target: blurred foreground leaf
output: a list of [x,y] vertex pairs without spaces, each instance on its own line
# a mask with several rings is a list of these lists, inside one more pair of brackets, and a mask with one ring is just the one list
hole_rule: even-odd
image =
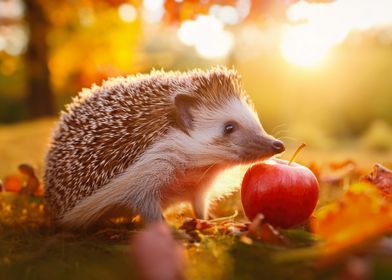
[[374,240],[378,240],[385,234],[392,232],[392,205],[385,200],[374,186],[366,184],[356,184],[349,189],[339,201],[319,209],[312,220],[311,225],[312,231],[326,241],[320,247],[324,255],[331,256],[342,253],[346,253],[351,250],[358,247],[361,248],[365,247]]

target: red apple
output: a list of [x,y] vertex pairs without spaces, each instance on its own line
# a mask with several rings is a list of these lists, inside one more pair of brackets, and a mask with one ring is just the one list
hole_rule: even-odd
[[241,196],[243,207],[246,215],[251,221],[259,213],[264,215],[266,222],[278,227],[287,228],[300,224],[307,220],[312,213],[317,203],[318,197],[318,181],[310,169],[297,163],[274,159],[254,165],[247,170],[242,183]]

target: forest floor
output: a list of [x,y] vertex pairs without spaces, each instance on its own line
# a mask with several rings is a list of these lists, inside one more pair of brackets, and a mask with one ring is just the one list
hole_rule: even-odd
[[[252,233],[248,222],[243,213],[238,191],[214,203],[211,211],[217,216],[229,216],[224,220],[208,223],[190,220],[191,213],[187,205],[178,206],[166,212],[166,220],[170,224],[174,236],[185,247],[187,263],[186,275],[188,279],[392,279],[392,203],[381,194],[372,191],[370,186],[356,183],[365,175],[369,173],[375,163],[380,163],[387,167],[392,168],[392,152],[361,151],[347,148],[333,151],[321,151],[310,148],[302,152],[300,162],[310,167],[316,174],[320,183],[320,199],[312,221],[298,227],[286,230],[257,225],[258,230]],[[14,192],[0,192],[0,279],[133,279],[136,270],[130,256],[130,238],[143,227],[140,223],[128,224],[118,223],[107,229],[93,232],[54,232],[45,213],[42,196],[28,196]],[[28,123],[0,127],[0,180],[10,176],[20,176],[21,180],[26,179],[18,173],[18,164],[29,163],[42,175],[43,159],[54,121],[47,119]],[[331,210],[328,220],[323,213]]]

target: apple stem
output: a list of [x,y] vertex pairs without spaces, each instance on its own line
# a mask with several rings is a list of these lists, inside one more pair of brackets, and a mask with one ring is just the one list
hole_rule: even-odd
[[302,143],[297,149],[291,158],[288,164],[288,165],[292,165],[291,164],[295,159],[299,153],[306,145],[305,143]]

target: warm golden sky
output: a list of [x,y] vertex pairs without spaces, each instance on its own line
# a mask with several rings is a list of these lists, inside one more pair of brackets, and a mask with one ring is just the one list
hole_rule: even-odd
[[[300,1],[288,9],[287,14],[288,18],[297,24],[287,25],[283,33],[281,48],[282,55],[289,61],[300,66],[314,66],[322,62],[326,57],[330,49],[345,40],[350,32],[366,30],[384,27],[392,24],[392,1],[388,0],[339,0],[328,3],[308,3],[304,1]],[[392,41],[392,31],[389,35]]]

